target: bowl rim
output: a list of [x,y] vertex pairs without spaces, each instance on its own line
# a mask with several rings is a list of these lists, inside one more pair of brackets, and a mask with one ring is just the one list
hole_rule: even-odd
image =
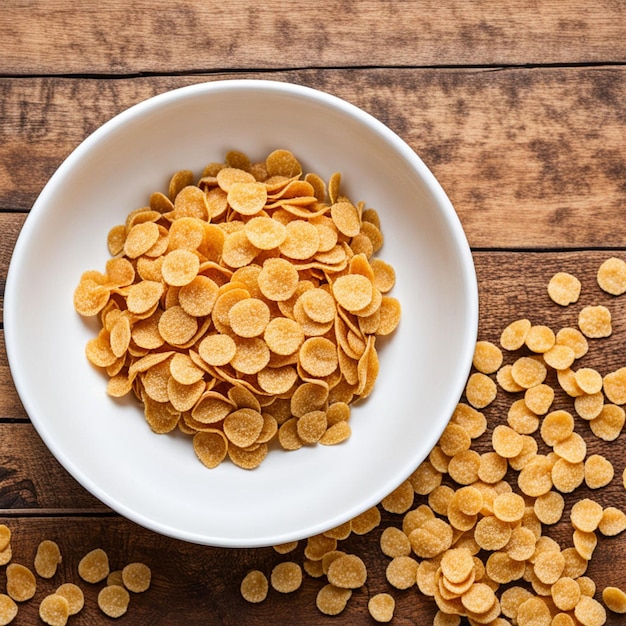
[[[4,321],[5,343],[9,367],[18,395],[33,426],[50,451],[73,478],[108,507],[144,527],[175,539],[208,545],[231,547],[252,547],[275,544],[303,536],[294,531],[293,537],[273,537],[259,541],[252,541],[199,537],[192,533],[181,532],[132,509],[109,494],[91,481],[58,446],[45,424],[45,417],[41,416],[31,402],[29,389],[21,371],[15,367],[17,360],[17,340],[12,332],[20,313],[14,304],[17,300],[17,267],[27,250],[27,243],[57,184],[78,160],[113,129],[155,109],[167,107],[181,99],[200,94],[209,97],[213,94],[231,90],[279,92],[314,101],[344,113],[364,123],[393,146],[419,175],[439,206],[458,255],[462,283],[465,287],[466,309],[464,318],[467,330],[463,345],[459,346],[458,359],[462,364],[455,384],[450,386],[447,405],[450,416],[462,394],[470,368],[478,331],[478,285],[471,249],[457,213],[440,183],[418,155],[400,136],[371,114],[339,97],[312,87],[281,81],[248,78],[208,81],[180,87],[152,96],[129,107],[106,121],[80,142],[56,169],[42,189],[30,210],[19,233],[8,267],[4,299]],[[378,504],[386,494],[373,493],[368,502],[364,502],[362,510]],[[318,526],[305,529],[310,536],[327,529]],[[446,426],[442,423],[438,432],[432,433],[434,443]]]

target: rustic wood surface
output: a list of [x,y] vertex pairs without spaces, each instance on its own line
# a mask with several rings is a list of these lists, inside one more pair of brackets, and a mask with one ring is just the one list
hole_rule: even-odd
[[[626,229],[623,225],[626,202],[626,4],[618,0],[444,1],[275,2],[119,1],[5,0],[0,11],[0,313],[3,309],[4,286],[13,247],[32,203],[59,164],[89,133],[120,111],[155,94],[192,83],[229,78],[268,78],[311,86],[342,97],[378,117],[410,144],[437,176],[457,210],[473,252],[479,284],[480,308],[479,338],[497,342],[504,326],[522,316],[557,329],[576,324],[578,310],[586,304],[605,304],[613,315],[613,336],[590,342],[590,351],[579,363],[606,373],[626,365],[626,297],[607,296],[596,284],[596,270],[607,256],[626,257]],[[289,558],[271,549],[231,550],[191,545],[154,534],[116,515],[76,483],[49,453],[31,425],[11,381],[0,316],[0,522],[12,528],[14,561],[30,564],[41,539],[56,539],[64,553],[62,567],[53,581],[40,581],[35,599],[22,605],[14,624],[38,624],[37,604],[61,580],[77,581],[77,562],[90,548],[103,547],[115,568],[136,559],[150,564],[154,580],[148,593],[133,595],[129,611],[120,624],[368,624],[367,598],[382,590],[396,598],[395,624],[432,624],[436,605],[416,590],[394,591],[385,581],[386,558],[380,553],[379,536],[386,525],[400,525],[401,516],[383,512],[383,523],[368,536],[351,536],[342,547],[358,554],[368,563],[368,583],[354,593],[345,611],[335,619],[322,616],[314,606],[321,581],[306,576],[302,588],[289,596],[272,592],[261,605],[248,605],[239,594],[239,581],[250,568],[268,573],[277,562],[302,556],[303,542]],[[590,452],[604,454],[613,462],[616,476],[608,487],[593,493],[584,486],[568,497],[563,521],[545,531],[564,547],[573,545],[569,511],[575,500],[586,496],[626,510],[624,435],[611,444],[595,438],[584,421],[576,424]],[[609,584],[626,588],[626,537],[600,539],[588,571],[600,591]],[[578,304],[560,308],[548,299],[546,284],[555,271],[570,271],[579,277],[584,287]],[[494,426],[504,422],[514,396],[502,392],[485,412],[490,426],[476,448],[487,451]],[[97,586],[86,586],[86,608],[69,622],[78,625],[112,623],[96,607]],[[571,399],[560,393],[554,405],[571,408]],[[623,624],[624,617],[609,613],[607,624]],[[0,592],[4,591],[4,567],[0,571]]]

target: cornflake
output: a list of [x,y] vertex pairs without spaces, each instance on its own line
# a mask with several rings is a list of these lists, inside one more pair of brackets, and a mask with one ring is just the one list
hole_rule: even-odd
[[59,547],[54,541],[48,540],[43,540],[38,546],[34,561],[34,567],[37,574],[44,578],[52,578],[57,570],[57,566],[61,563],[62,559]]
[[624,425],[625,412],[623,408],[614,404],[605,404],[599,414],[589,422],[589,426],[595,436],[606,441],[613,441],[618,438]]
[[352,589],[336,587],[329,582],[320,589],[316,597],[316,606],[321,613],[332,616],[340,614],[345,608],[352,594]]
[[11,623],[16,616],[18,612],[18,607],[14,600],[8,595],[0,592],[0,624],[7,625]]
[[563,497],[560,493],[554,491],[550,491],[536,498],[534,504],[534,511],[538,518],[542,524],[551,525],[555,524],[561,519],[565,505],[565,501]]
[[109,617],[115,618],[119,618],[127,612],[130,600],[129,592],[123,587],[118,585],[107,585],[100,590],[97,597],[97,602],[98,606],[103,613]]
[[7,593],[11,598],[17,602],[24,602],[32,598],[36,591],[37,586],[35,577],[31,570],[22,564],[14,563],[10,563],[6,569],[6,587]]
[[84,595],[81,589],[73,583],[63,583],[56,589],[55,594],[64,597],[68,604],[69,615],[75,615],[81,611],[84,605]]
[[591,597],[583,595],[574,610],[574,615],[579,622],[585,626],[602,626],[606,621],[606,610],[598,601]]
[[482,340],[476,343],[472,364],[480,373],[487,374],[495,373],[500,367],[502,365],[503,357],[502,353],[499,347],[491,342]]
[[[396,280],[394,267],[374,256],[384,243],[379,214],[363,202],[355,203],[341,192],[341,175],[335,172],[327,182],[314,173],[303,174],[303,168],[291,151],[278,149],[256,164],[240,151],[228,151],[222,163],[209,163],[198,180],[189,169],[172,174],[166,193],[153,192],[148,205],[130,212],[124,224],[113,226],[106,240],[111,255],[104,272],[84,271],[74,292],[74,308],[80,315],[97,317],[102,329],[86,346],[87,359],[108,374],[107,394],[117,398],[133,393],[143,405],[146,420],[153,432],[162,434],[178,430],[193,437],[193,447],[201,463],[213,469],[227,458],[240,467],[251,470],[261,463],[275,440],[287,451],[307,445],[337,445],[351,437],[350,406],[373,391],[380,367],[376,340],[393,332],[401,320],[400,302],[389,294]],[[312,384],[325,391],[323,402],[287,416],[284,403]],[[259,406],[240,406],[229,397],[232,391],[251,393]],[[483,368],[498,368],[498,348],[494,346],[483,355]],[[330,410],[339,399],[342,409]],[[478,402],[486,401],[481,391]],[[240,411],[254,409],[254,415]]]
[[544,325],[532,325],[526,336],[525,343],[528,348],[533,352],[538,353],[544,353],[550,350],[556,343],[556,337],[554,332],[548,327]]
[[527,336],[532,324],[529,319],[520,319],[510,323],[502,332],[500,339],[500,344],[506,351],[515,351],[519,349],[524,345]]
[[390,561],[386,569],[386,579],[394,588],[403,590],[411,587],[415,584],[416,580],[418,564],[417,560],[409,556],[403,555],[394,558]]
[[580,586],[577,581],[570,577],[562,577],[554,583],[551,589],[552,597],[556,607],[562,611],[570,611],[574,609],[580,600],[581,595]]
[[397,528],[392,526],[386,528],[381,535],[380,542],[381,551],[387,556],[394,558],[400,556],[408,556],[411,552],[411,545],[407,535]]
[[395,599],[389,593],[378,593],[371,597],[368,602],[368,610],[371,616],[376,622],[383,623],[389,622],[393,619],[395,608]]
[[590,489],[598,489],[609,484],[613,478],[614,474],[614,469],[610,461],[601,455],[595,454],[587,457],[585,461],[585,482]]
[[294,562],[288,561],[276,565],[271,572],[270,583],[273,589],[282,593],[290,593],[298,589],[302,583],[302,571],[300,565]]
[[105,579],[108,575],[110,571],[109,561],[107,553],[100,548],[96,548],[83,556],[78,565],[78,572],[81,578],[86,582],[93,583],[97,583]]
[[150,587],[151,581],[151,571],[149,567],[143,563],[137,562],[127,564],[122,570],[121,575],[123,585],[130,591],[136,593],[141,593],[145,591]]
[[604,338],[610,336],[612,332],[612,319],[611,314],[608,308],[602,305],[586,306],[580,312],[578,318],[578,324],[580,329],[585,336],[589,338]]
[[616,587],[606,587],[602,592],[602,597],[603,601],[610,610],[615,613],[622,614],[626,613],[626,593],[622,590]]
[[581,291],[581,284],[578,278],[571,274],[566,272],[557,272],[550,280],[548,284],[548,294],[553,301],[561,306],[565,306],[577,302]]
[[622,259],[611,257],[603,262],[600,266],[597,273],[597,281],[599,286],[606,292],[612,295],[618,296],[626,292],[626,262]]
[[615,536],[626,530],[626,514],[615,507],[608,507],[604,509],[602,517],[598,525],[598,529],[604,536]]
[[353,554],[347,554],[341,556],[330,564],[327,575],[329,583],[337,587],[347,589],[355,589],[364,585],[367,578],[367,571],[364,563],[361,558]]
[[69,604],[66,598],[58,594],[54,593],[48,595],[43,598],[39,606],[39,615],[42,621],[50,626],[65,626],[70,615]]
[[529,410],[536,415],[545,415],[550,408],[554,399],[554,390],[548,385],[542,383],[527,389],[524,395],[524,402]]
[[603,382],[603,390],[610,402],[619,405],[626,404],[626,367],[624,367],[605,375]]
[[571,513],[571,522],[575,529],[585,532],[592,532],[597,529],[603,515],[603,509],[600,504],[588,498],[585,498],[575,503],[572,508]]
[[10,544],[11,539],[12,535],[10,528],[4,524],[0,524],[0,552],[5,550]]
[[544,363],[538,359],[530,357],[522,356],[515,361],[512,366],[511,375],[515,382],[524,389],[528,389],[536,385],[543,383],[547,374],[547,369]]
[[497,387],[494,381],[488,376],[480,372],[474,372],[470,377],[467,383],[465,391],[468,402],[474,407],[478,409],[484,408],[493,402],[497,394]]

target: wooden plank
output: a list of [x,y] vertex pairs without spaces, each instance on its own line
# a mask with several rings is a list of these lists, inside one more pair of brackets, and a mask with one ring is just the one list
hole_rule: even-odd
[[[38,543],[45,539],[55,540],[60,547],[63,559],[55,576],[49,580],[38,578],[37,592],[33,599],[20,605],[16,626],[30,625],[37,622],[37,608],[42,598],[56,589],[62,582],[73,582],[82,588],[86,599],[84,609],[70,621],[79,626],[95,626],[104,622],[97,605],[97,594],[104,583],[86,584],[77,575],[78,561],[90,550],[101,548],[107,552],[111,569],[119,569],[131,562],[145,562],[152,570],[151,586],[145,593],[133,594],[124,621],[135,624],[176,624],[182,614],[189,624],[219,623],[224,625],[282,623],[331,624],[335,623],[370,624],[366,602],[377,592],[389,592],[396,600],[394,623],[403,625],[432,623],[436,608],[433,600],[422,595],[415,587],[402,591],[393,588],[385,580],[385,569],[389,559],[381,554],[379,546],[380,534],[386,526],[400,524],[400,516],[384,514],[381,525],[365,537],[353,536],[338,545],[344,551],[359,555],[369,568],[366,586],[354,591],[345,611],[338,618],[321,615],[315,605],[316,594],[326,581],[305,576],[301,588],[291,594],[282,594],[271,589],[264,603],[255,605],[244,602],[239,591],[240,582],[249,570],[258,569],[269,577],[274,566],[289,559],[302,564],[304,541],[291,554],[279,555],[272,548],[254,549],[222,549],[190,544],[157,535],[121,518],[0,518],[13,532],[12,548],[15,561],[31,566]],[[587,574],[594,579],[599,590],[608,584],[625,586],[624,569],[614,567],[626,557],[623,541],[613,540],[600,543]],[[615,614],[609,614],[606,626],[620,626],[622,617]]]
[[[0,240],[0,327],[3,323],[4,301],[4,294],[9,265],[18,236],[24,222],[26,214],[22,213],[4,213],[0,212],[0,232],[2,232],[2,237]],[[2,349],[4,352],[4,343],[2,343]]]
[[[417,70],[308,71],[254,75],[312,86],[344,98],[376,116],[406,140],[432,170],[452,200],[474,248],[550,248],[623,246],[626,242],[624,231],[613,226],[621,219],[626,193],[624,181],[626,133],[622,103],[626,97],[626,71],[620,67],[585,68],[513,69],[497,71]],[[0,79],[0,103],[4,122],[0,132],[0,207],[27,210],[51,174],[72,149],[95,128],[128,106],[168,89],[202,81],[207,77],[156,77],[122,80]]]
[[0,328],[0,418],[15,418],[22,419],[27,417],[13,382],[8,362],[4,338],[4,330]]
[[0,423],[0,457],[2,461],[0,475],[0,509],[6,514],[14,510],[19,511],[29,510],[33,512],[44,513],[48,510],[73,512],[79,511],[109,512],[109,509],[80,486],[56,460],[48,450],[31,423]]
[[[37,623],[37,608],[42,598],[63,582],[73,582],[82,587],[86,600],[84,609],[70,621],[78,626],[94,626],[102,624],[104,619],[96,604],[96,597],[103,584],[86,584],[78,577],[77,568],[80,558],[92,549],[101,548],[107,552],[112,569],[118,569],[130,562],[145,562],[152,570],[151,587],[146,592],[132,595],[125,623],[140,624],[178,624],[182,615],[189,624],[260,625],[272,622],[283,623],[333,624],[338,618],[325,617],[315,609],[315,597],[323,582],[306,576],[302,586],[297,592],[287,595],[271,591],[266,601],[259,605],[247,604],[238,592],[241,579],[251,569],[260,569],[269,577],[273,565],[291,558],[302,562],[303,543],[293,555],[281,556],[271,548],[251,550],[214,548],[195,545],[159,536],[120,518],[0,518],[0,523],[6,523],[13,531],[12,547],[16,563],[32,564],[38,543],[44,539],[55,540],[61,549],[63,560],[55,577],[50,580],[38,579],[37,593],[31,601],[20,604],[18,619],[14,623],[20,626]],[[373,536],[366,540],[356,537],[348,545],[368,560],[370,568],[368,586],[355,591],[348,607],[339,619],[352,624],[367,623],[367,599],[374,589],[385,588],[383,563],[377,553]],[[412,590],[398,594],[398,623],[412,623],[414,616],[428,616],[431,624],[434,613],[431,601]]]
[[265,68],[380,66],[423,66],[567,63],[625,61],[626,45],[623,35],[624,7],[620,2],[567,0],[561,2],[513,0],[504,4],[493,0],[468,3],[461,0],[405,0],[401,2],[366,0],[338,4],[327,0],[311,4],[288,0],[279,4],[238,0],[227,3],[200,3],[189,0],[160,3],[158,9],[144,0],[129,3],[116,0],[96,3],[80,0],[70,6],[58,0],[7,1],[0,16],[3,45],[0,51],[0,73],[12,75],[77,74],[135,74],[143,71],[160,73]]

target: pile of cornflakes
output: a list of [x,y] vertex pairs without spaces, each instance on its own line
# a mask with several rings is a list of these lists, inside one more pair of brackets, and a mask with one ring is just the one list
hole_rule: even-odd
[[[243,598],[252,603],[263,602],[272,590],[284,593],[296,591],[302,585],[302,568],[311,578],[322,579],[316,600],[317,609],[328,616],[344,612],[355,589],[364,588],[368,577],[364,561],[341,544],[353,534],[367,534],[382,523],[381,510],[397,515],[398,523],[386,526],[380,534],[380,550],[387,559],[385,577],[391,591],[415,588],[437,605],[433,626],[485,625],[490,626],[603,626],[609,613],[626,615],[626,590],[611,585],[599,590],[588,569],[599,541],[621,535],[626,529],[626,512],[617,506],[600,504],[591,494],[583,498],[575,492],[583,485],[591,491],[608,486],[617,475],[611,461],[601,454],[592,454],[579,430],[608,443],[618,439],[626,421],[626,366],[605,373],[576,363],[589,352],[592,342],[613,335],[612,311],[602,304],[580,307],[576,324],[556,329],[525,318],[515,319],[502,329],[498,342],[478,340],[464,395],[434,448],[408,479],[373,508],[334,529],[307,539],[301,557],[295,557],[298,541],[274,547],[288,559],[276,565],[268,580],[266,573],[256,569],[243,576],[240,590]],[[616,297],[626,293],[626,261],[612,256],[598,267],[597,284],[603,291]],[[546,293],[559,306],[566,307],[578,302],[582,285],[576,276],[560,271],[549,280]],[[372,592],[368,600],[369,615],[377,622],[392,622],[396,607],[393,592]],[[511,401],[505,414],[489,429],[485,410],[501,392]],[[559,523],[568,523],[572,538],[564,547],[550,537],[549,528]],[[554,403],[558,387],[571,403]],[[619,477],[626,489],[626,470]],[[281,572],[280,583],[273,572]]]
[[379,369],[376,338],[392,333],[400,321],[400,302],[389,294],[395,283],[395,268],[375,256],[384,242],[377,211],[340,194],[341,175],[335,172],[326,183],[317,173],[303,174],[301,164],[291,152],[280,148],[256,164],[239,151],[227,152],[224,163],[210,163],[197,182],[190,170],[179,171],[171,178],[167,194],[154,192],[147,206],[130,212],[125,223],[113,227],[108,234],[109,260],[104,271],[85,271],[74,293],[74,309],[83,316],[99,316],[100,333],[85,346],[89,362],[107,371],[109,395],[120,398],[132,391],[143,404],[147,422],[156,434],[178,429],[193,437],[193,447],[202,464],[213,469],[227,457],[240,468],[255,469],[265,458],[272,440],[288,451],[315,444],[334,445],[346,440],[352,432],[349,422],[351,403],[372,393]]

